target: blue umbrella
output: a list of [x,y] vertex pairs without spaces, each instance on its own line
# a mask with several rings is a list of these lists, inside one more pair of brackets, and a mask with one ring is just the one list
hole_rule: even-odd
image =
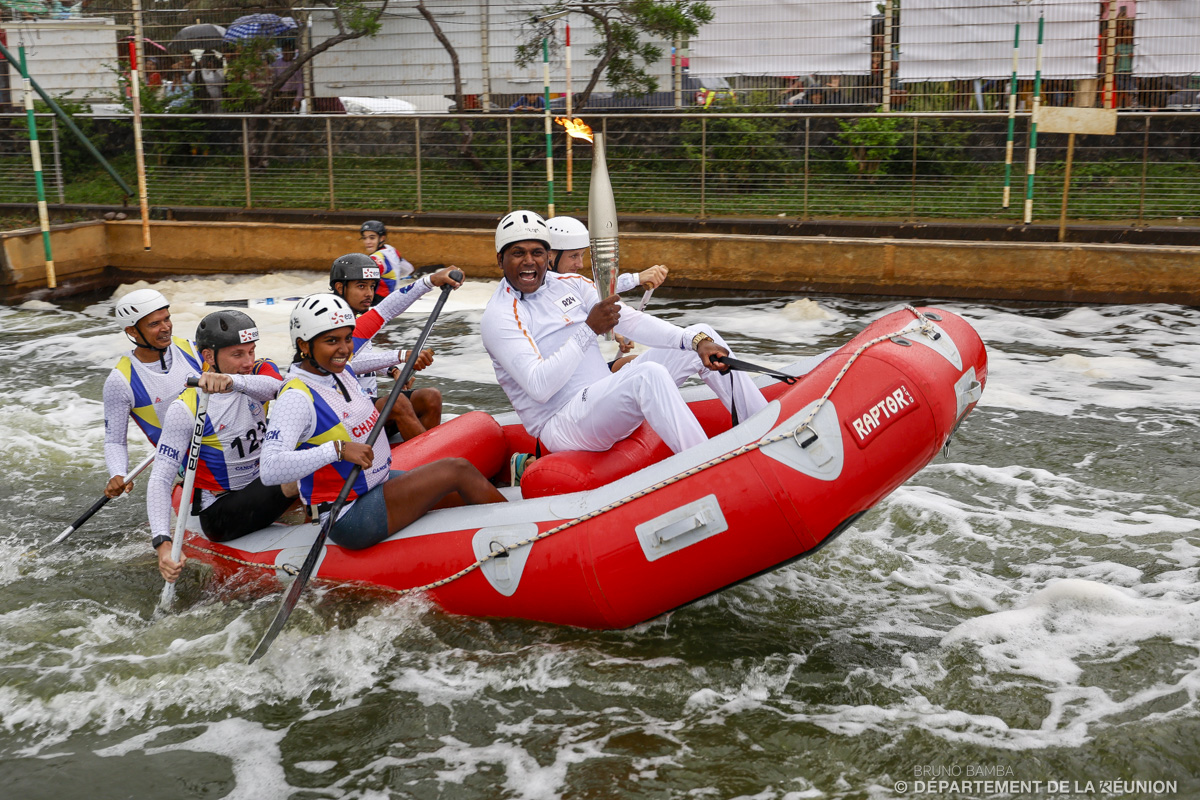
[[264,13],[241,16],[229,25],[223,37],[224,42],[231,43],[258,38],[272,39],[297,29],[297,24],[292,17],[281,17],[275,14]]

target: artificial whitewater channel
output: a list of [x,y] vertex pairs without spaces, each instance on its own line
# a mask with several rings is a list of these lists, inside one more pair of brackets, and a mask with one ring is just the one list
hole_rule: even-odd
[[[940,303],[974,324],[990,350],[990,377],[980,405],[956,435],[949,450],[816,555],[627,631],[593,632],[525,622],[451,617],[419,599],[399,600],[326,585],[308,594],[268,656],[250,667],[247,658],[278,606],[279,593],[216,591],[193,563],[181,585],[177,614],[153,613],[161,584],[148,542],[142,487],[104,510],[63,545],[28,559],[22,554],[56,535],[99,495],[104,482],[101,386],[126,342],[112,316],[112,298],[0,308],[0,498],[0,787],[11,798],[708,798],[771,800],[892,797],[1197,796],[1200,706],[1200,309],[1166,305],[1065,307]],[[824,297],[669,296],[669,282],[647,309],[675,322],[708,321],[752,360],[779,364],[841,345],[893,302]],[[430,338],[438,359],[419,381],[442,388],[447,413],[508,409],[478,338],[478,321],[494,284],[471,283],[452,295]],[[312,272],[249,278],[164,281],[154,285],[171,299],[177,334],[190,335],[211,299],[300,295],[326,287]],[[250,310],[265,335],[258,352],[287,361],[287,305]],[[434,300],[431,294],[385,331],[397,347],[416,334]],[[131,464],[149,449],[131,425]]]

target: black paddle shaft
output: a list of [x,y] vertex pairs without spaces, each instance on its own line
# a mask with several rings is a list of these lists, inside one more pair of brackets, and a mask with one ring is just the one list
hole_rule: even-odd
[[[359,465],[355,465],[345,481],[297,575],[290,586],[274,619],[247,663],[252,663],[265,654],[284,626],[314,570],[326,539],[362,469]],[[369,447],[373,446],[382,431],[396,401],[415,368],[415,363],[425,342],[453,287],[447,285],[443,287],[437,302],[407,359],[400,377],[395,383],[365,443]],[[463,281],[463,274],[456,270],[449,274],[455,282]]]

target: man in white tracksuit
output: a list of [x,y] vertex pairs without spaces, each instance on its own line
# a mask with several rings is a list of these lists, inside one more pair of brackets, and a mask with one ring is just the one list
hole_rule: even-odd
[[[727,373],[728,368],[712,359],[730,354],[721,337],[705,324],[681,328],[619,304],[615,295],[600,302],[593,282],[575,273],[548,273],[549,232],[543,219],[532,211],[514,211],[502,219],[496,233],[497,258],[505,277],[486,307],[481,323],[482,337],[499,381],[528,432],[539,439],[551,451],[573,450],[602,451],[631,434],[645,420],[676,454],[705,441],[706,435],[676,389],[686,376],[699,374],[729,409],[732,402],[740,419],[746,419],[766,406],[766,400],[744,372]],[[595,337],[613,330],[650,348],[618,373],[610,372]]]

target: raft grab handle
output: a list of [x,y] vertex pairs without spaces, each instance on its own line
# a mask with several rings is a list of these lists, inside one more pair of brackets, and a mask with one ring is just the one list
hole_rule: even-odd
[[635,531],[647,560],[654,561],[666,555],[676,552],[728,529],[728,525],[715,494],[711,494],[635,526]]

